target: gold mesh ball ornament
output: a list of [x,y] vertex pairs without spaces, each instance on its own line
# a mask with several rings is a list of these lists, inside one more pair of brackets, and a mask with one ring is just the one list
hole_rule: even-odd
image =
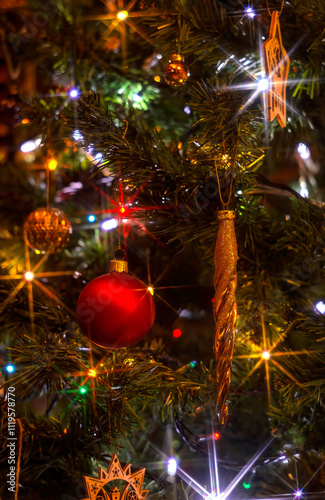
[[169,59],[168,63],[164,70],[164,76],[166,81],[170,86],[174,87],[178,87],[182,85],[187,81],[189,74],[187,66],[184,57],[180,54],[172,54]]
[[56,208],[38,208],[29,215],[24,225],[24,234],[26,242],[31,249],[39,253],[47,253],[45,252],[57,253],[64,249],[69,241],[72,230],[71,224],[63,212]]

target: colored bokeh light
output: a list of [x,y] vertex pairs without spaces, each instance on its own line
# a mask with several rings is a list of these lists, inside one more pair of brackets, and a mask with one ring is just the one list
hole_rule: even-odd
[[57,167],[58,163],[56,159],[55,158],[51,158],[48,162],[48,166],[47,164],[49,170],[54,171]]
[[251,488],[251,484],[245,482],[244,481],[243,486],[245,489],[250,489]]

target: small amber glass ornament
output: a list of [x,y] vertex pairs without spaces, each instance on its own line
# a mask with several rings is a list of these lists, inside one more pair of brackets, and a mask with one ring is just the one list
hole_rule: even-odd
[[174,87],[178,87],[182,85],[187,81],[189,74],[187,66],[184,57],[180,54],[172,54],[169,59],[168,63],[164,70],[164,76],[166,81],[170,86]]
[[29,215],[24,225],[24,233],[26,242],[31,249],[37,253],[44,253],[48,252],[55,253],[59,252],[65,248],[70,238],[70,234],[72,233],[72,228],[71,224],[63,212],[56,208],[48,208],[38,208]]

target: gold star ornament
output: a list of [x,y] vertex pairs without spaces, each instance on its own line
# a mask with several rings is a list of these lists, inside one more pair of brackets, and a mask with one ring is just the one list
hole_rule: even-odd
[[[127,464],[123,469],[116,454],[113,454],[110,462],[107,471],[100,467],[98,473],[98,479],[86,476],[83,477],[87,495],[88,495],[85,500],[144,500],[149,492],[149,490],[142,490],[142,487],[145,474],[145,470],[144,468],[132,473],[130,464]],[[120,492],[116,485],[115,485],[107,492],[108,487],[106,486],[109,482],[120,480],[126,483],[125,484]]]
[[281,127],[286,127],[286,87],[290,64],[290,60],[282,44],[282,40],[279,19],[279,15],[277,11],[273,11],[271,21],[270,33],[267,41],[263,43],[263,51],[266,76],[269,81],[269,88],[267,92],[267,117],[268,121],[273,121],[276,117]]

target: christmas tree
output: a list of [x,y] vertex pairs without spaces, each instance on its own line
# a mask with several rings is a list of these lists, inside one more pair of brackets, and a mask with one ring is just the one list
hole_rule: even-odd
[[233,0],[69,0],[5,0],[1,6],[1,204],[0,295],[1,327],[1,499],[110,500],[146,498],[230,500],[257,498],[280,499],[325,498],[324,416],[325,367],[324,362],[324,240],[324,55],[325,3],[321,0],[265,1],[250,3]]

